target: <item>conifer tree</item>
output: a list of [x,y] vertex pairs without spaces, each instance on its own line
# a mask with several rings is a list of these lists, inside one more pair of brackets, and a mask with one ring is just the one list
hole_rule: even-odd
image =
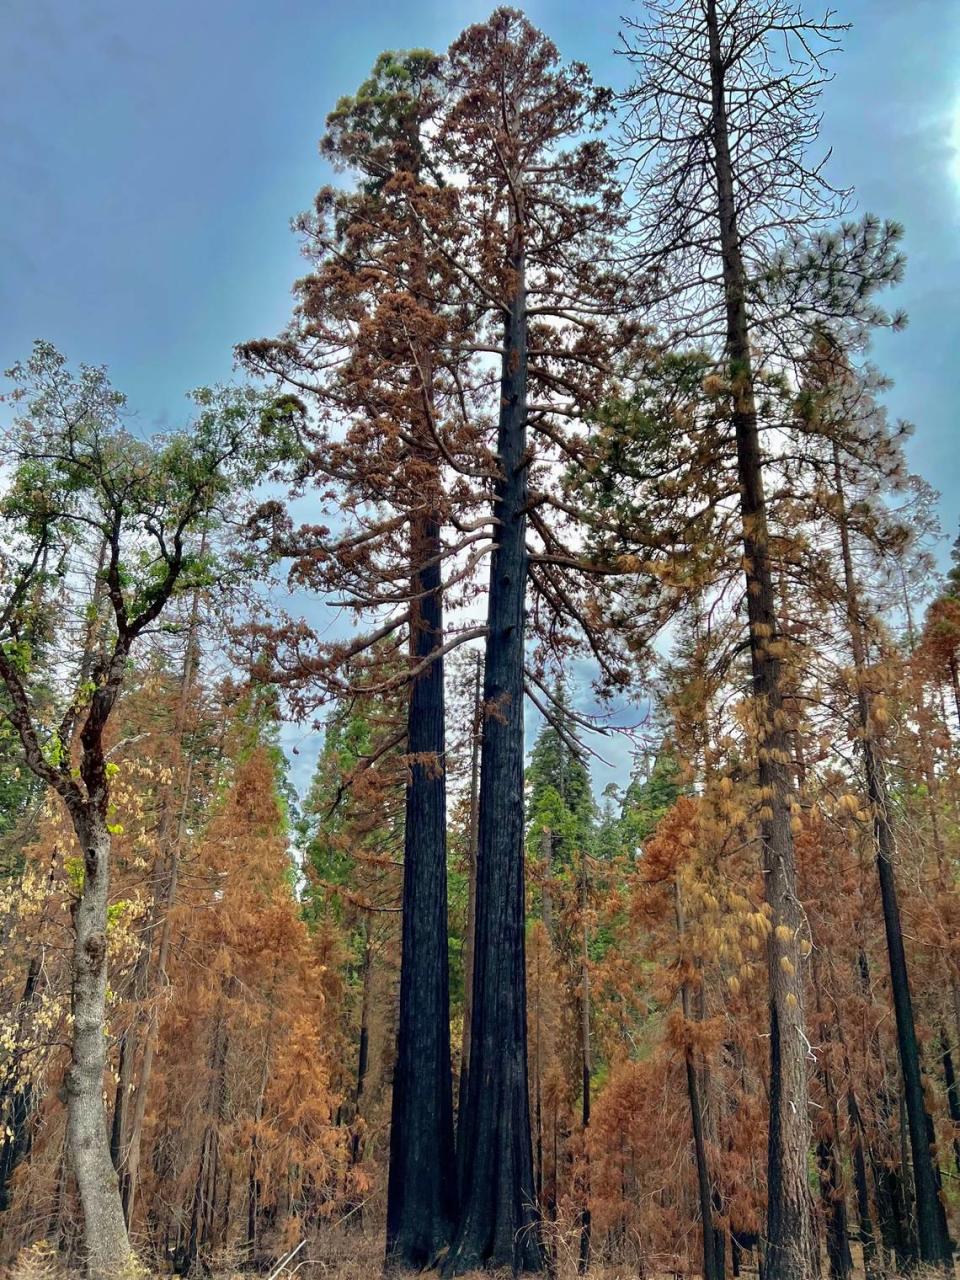
[[469,567],[478,533],[463,533],[452,546],[443,532],[465,504],[447,485],[447,461],[463,448],[457,434],[472,430],[458,401],[463,359],[456,342],[457,320],[437,307],[449,269],[415,212],[426,206],[428,222],[443,208],[442,181],[426,141],[440,106],[439,59],[424,51],[382,55],[368,80],[330,115],[322,151],[360,179],[355,192],[320,192],[314,216],[300,221],[313,271],[298,284],[299,304],[292,325],[278,341],[247,343],[241,353],[250,367],[278,376],[283,386],[306,395],[320,415],[303,471],[323,491],[339,494],[349,525],[339,540],[317,523],[291,536],[289,516],[273,548],[292,557],[291,579],[340,595],[349,606],[376,619],[370,631],[347,645],[333,645],[314,657],[296,644],[285,684],[306,686],[308,700],[324,683],[361,697],[387,646],[406,636],[408,655],[392,682],[406,697],[403,735],[407,760],[401,987],[393,1097],[387,1251],[390,1262],[418,1268],[433,1263],[450,1240],[456,1204],[450,1050],[447,927],[444,653],[463,638],[444,636],[443,603],[452,579],[466,571],[455,559],[464,553]]
[[[827,74],[824,63],[842,30],[830,15],[814,21],[788,0],[665,0],[650,6],[650,18],[631,22],[623,44],[640,75],[626,96],[625,139],[638,166],[638,268],[654,277],[654,292],[674,340],[710,345],[734,440],[753,691],[757,769],[766,891],[775,924],[769,938],[770,1045],[767,1264],[772,1279],[816,1275],[820,1269],[806,1171],[811,1138],[801,945],[803,932],[791,822],[790,756],[782,684],[784,645],[776,602],[759,400],[764,361],[790,352],[805,322],[821,311],[855,316],[869,308],[870,287],[857,251],[875,249],[868,229],[816,238],[823,221],[841,210],[844,198],[827,185],[820,162],[809,155],[818,132],[817,97]],[[896,278],[899,263],[880,258],[881,279]]]
[[[819,436],[830,484],[830,511],[837,527],[847,634],[853,665],[858,725],[862,744],[864,777],[872,818],[898,1043],[910,1135],[920,1257],[928,1265],[946,1265],[952,1255],[931,1148],[932,1125],[924,1095],[922,1070],[897,887],[897,841],[887,765],[883,755],[883,738],[888,715],[888,690],[876,687],[868,652],[872,613],[864,601],[856,572],[854,535],[859,532],[880,548],[908,542],[907,528],[885,514],[873,496],[874,489],[899,482],[904,470],[899,447],[906,428],[890,428],[866,381],[856,375],[834,343],[825,337],[809,356],[806,392],[801,401],[804,429]],[[849,486],[854,487],[855,516],[851,517]]]
[[[470,1072],[460,1127],[463,1182],[458,1230],[444,1268],[452,1276],[482,1265],[538,1270],[543,1263],[537,1236],[527,1088],[524,935],[523,796],[523,710],[528,589],[535,626],[548,651],[568,652],[571,624],[596,637],[604,631],[594,601],[569,577],[584,568],[551,517],[550,469],[536,470],[540,459],[562,466],[577,457],[577,443],[565,427],[595,406],[614,376],[614,326],[624,311],[622,288],[611,267],[609,238],[621,220],[610,157],[597,138],[582,143],[606,103],[582,64],[562,65],[555,47],[516,10],[498,9],[487,23],[469,28],[449,50],[446,74],[449,100],[437,142],[451,170],[463,176],[446,249],[476,320],[476,345],[497,357],[499,378],[491,525],[497,541],[489,562],[484,673],[476,921]],[[604,645],[592,640],[607,680],[620,676]],[[543,548],[529,551],[531,533]]]

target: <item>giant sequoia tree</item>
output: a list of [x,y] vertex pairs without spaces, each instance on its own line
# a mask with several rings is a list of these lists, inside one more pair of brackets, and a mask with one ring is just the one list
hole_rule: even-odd
[[531,597],[538,634],[564,652],[564,634],[581,624],[615,680],[583,595],[568,577],[581,567],[551,520],[559,513],[550,496],[552,469],[578,456],[567,426],[595,407],[612,380],[618,352],[613,324],[623,307],[617,279],[609,270],[609,238],[621,218],[609,155],[598,140],[584,141],[605,102],[581,64],[562,65],[554,46],[515,10],[499,9],[487,23],[468,29],[449,51],[447,74],[450,98],[438,142],[452,170],[463,175],[448,254],[477,318],[477,344],[496,357],[499,377],[492,514],[495,547],[489,561],[483,698],[485,717],[482,741],[470,1065],[460,1125],[461,1204],[459,1225],[444,1271],[455,1275],[482,1265],[537,1270],[543,1262],[537,1235],[527,1087],[524,921],[523,701],[528,664],[526,609]]
[[331,594],[373,624],[349,644],[324,645],[303,634],[268,629],[270,645],[286,668],[280,677],[305,706],[344,691],[363,700],[394,688],[406,701],[397,739],[404,745],[407,767],[400,1008],[393,1096],[387,1251],[390,1261],[419,1268],[432,1263],[451,1238],[456,1202],[448,998],[444,664],[444,593],[468,576],[484,531],[464,528],[470,490],[455,464],[472,429],[463,394],[465,353],[460,338],[461,321],[447,304],[449,265],[430,238],[431,226],[445,214],[445,197],[428,138],[441,106],[439,60],[427,52],[381,56],[369,80],[331,114],[322,148],[327,157],[358,176],[355,191],[319,193],[314,214],[300,221],[312,270],[299,284],[297,315],[281,339],[247,344],[241,352],[248,365],[306,396],[317,417],[308,434],[303,474],[339,512],[336,533],[315,523],[294,533],[290,519],[271,508],[273,550],[292,559],[291,580]]

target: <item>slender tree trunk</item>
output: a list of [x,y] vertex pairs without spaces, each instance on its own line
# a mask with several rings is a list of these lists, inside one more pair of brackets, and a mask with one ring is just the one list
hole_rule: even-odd
[[475,661],[473,715],[471,745],[471,773],[468,848],[468,888],[466,930],[464,949],[464,1006],[461,1063],[458,1098],[458,1151],[461,1144],[459,1133],[460,1118],[463,1112],[462,1102],[466,1095],[469,1070],[475,952],[475,931],[479,805],[480,754],[482,727],[482,657],[478,651]]
[[[713,1188],[704,1134],[704,1117],[699,1084],[691,1045],[687,1044],[684,1052],[688,1098],[690,1109],[697,1177],[702,1236],[702,1260],[704,1280],[721,1280],[717,1267],[717,1254],[716,1233],[713,1218]],[[685,930],[685,920],[679,880],[675,880],[674,889],[676,921],[679,941],[682,949]],[[690,1022],[691,1016],[689,987],[685,979],[680,986],[681,1008],[685,1022]]]
[[[407,728],[410,780],[407,784],[404,853],[402,948],[397,1054],[394,1072],[387,1212],[387,1260],[392,1264],[418,1269],[434,1264],[451,1239],[457,1209],[457,1170],[455,1162],[449,1012],[444,673],[442,659],[436,657],[411,684]],[[442,550],[438,518],[432,512],[416,519],[412,535],[413,586],[411,608],[411,655],[415,664],[437,653],[442,645]]]
[[20,1074],[27,1017],[33,1003],[40,971],[40,955],[34,955],[29,962],[27,975],[19,1006],[13,1051],[0,1084],[0,1182],[0,1213],[10,1206],[10,1181],[16,1168],[29,1152],[31,1143],[31,1119],[33,1108],[33,1083],[29,1076],[24,1080]]
[[958,662],[957,654],[955,652],[950,655],[949,664],[951,679],[951,685],[954,697],[955,706],[958,722],[960,726],[960,666]]
[[[853,1270],[848,1227],[846,1191],[840,1148],[840,1115],[832,1074],[826,1058],[823,1054],[817,1062],[817,1073],[827,1105],[825,1109],[829,1120],[829,1129],[821,1130],[817,1143],[816,1154],[826,1234],[827,1253],[831,1280],[847,1280]],[[822,1038],[826,1046],[830,1040],[830,1030],[824,1014],[820,971],[816,957],[813,964],[813,976],[816,1007]]]
[[849,1087],[847,1093],[847,1107],[850,1129],[851,1154],[860,1238],[866,1280],[876,1280],[880,1273],[878,1265],[876,1244],[872,1222],[866,1164],[864,1153],[865,1137],[863,1122],[853,1089]]
[[903,1080],[903,1096],[909,1133],[916,1201],[917,1236],[921,1262],[935,1266],[946,1266],[952,1259],[952,1251],[939,1192],[935,1160],[931,1147],[932,1128],[923,1093],[922,1067],[913,1010],[895,876],[896,842],[891,818],[884,764],[873,733],[866,669],[866,654],[857,586],[853,568],[839,450],[833,442],[833,464],[844,577],[849,639],[856,677],[858,715],[862,734],[865,780],[873,817],[875,848],[895,1016],[898,1052]]
[[[122,1200],[126,1222],[131,1223],[138,1184],[142,1136],[149,1087],[159,1036],[161,1011],[158,1004],[151,1009],[147,1027],[129,1138],[122,1160]],[[179,838],[170,852],[164,900],[163,916],[157,962],[157,978],[160,985],[166,983],[172,932],[173,907],[176,900],[179,871]],[[189,786],[190,769],[188,765],[187,779]]]
[[555,930],[552,889],[551,883],[553,872],[553,839],[551,830],[545,827],[541,833],[541,860],[543,868],[543,881],[541,891],[541,915],[548,940],[552,947],[555,943]]
[[220,1130],[225,1114],[226,1094],[226,1066],[230,1039],[224,1026],[222,1005],[217,1010],[216,1023],[210,1057],[211,1077],[206,1106],[207,1120],[203,1130],[191,1211],[190,1227],[182,1269],[188,1275],[194,1268],[209,1243],[214,1221],[219,1164]]
[[526,449],[527,387],[527,323],[523,249],[519,227],[514,226],[511,262],[517,284],[505,324],[497,453],[500,473],[495,489],[497,545],[491,558],[484,685],[485,716],[481,760],[475,959],[470,1071],[461,1133],[463,1181],[458,1229],[444,1269],[448,1277],[482,1267],[537,1271],[544,1265],[537,1227],[527,1078],[525,965],[523,684],[527,558],[525,539],[528,484]]
[[[585,849],[582,853],[581,886],[581,909],[583,916],[581,962],[581,1042],[582,1098],[581,1118],[583,1138],[583,1168],[581,1192],[582,1198],[578,1268],[579,1275],[585,1275],[589,1267],[592,1223],[590,1200],[591,1188],[590,1171],[589,1132],[591,1116],[591,1093],[592,1059],[590,1011],[589,932],[587,911],[589,906],[589,871],[588,856]],[[715,1276],[708,1280],[718,1280]]]
[[953,1145],[956,1171],[960,1175],[960,1087],[957,1080],[949,1038],[945,1026],[942,1026],[940,1035],[941,1041],[941,1060],[950,1119],[954,1129]]
[[812,1139],[807,1072],[809,1046],[804,1027],[800,940],[803,921],[799,903],[790,811],[789,749],[782,706],[776,618],[746,301],[746,275],[741,252],[734,177],[728,133],[725,76],[716,0],[706,0],[712,95],[712,144],[714,148],[726,313],[726,352],[733,391],[733,421],[737,451],[753,688],[758,726],[757,748],[765,886],[773,924],[768,946],[770,1018],[770,1118],[768,1148],[767,1280],[809,1280],[819,1275],[819,1253],[814,1233],[812,1203],[807,1178],[807,1161]]
[[72,1057],[66,1080],[68,1119],[68,1147],[78,1186],[84,1218],[87,1272],[90,1280],[117,1280],[130,1272],[133,1263],[116,1173],[112,1162],[103,1099],[103,1085],[106,1062],[107,912],[109,897],[110,836],[101,815],[87,811],[76,823],[84,858],[84,883],[74,914],[73,990],[72,995],[73,1029]]
[[543,933],[538,933],[535,937],[536,955],[536,983],[534,1021],[535,1039],[533,1061],[534,1084],[535,1186],[537,1203],[542,1205],[544,1180],[543,1108],[542,1087],[542,1045],[543,1023],[542,1012],[543,954]]
[[353,1124],[353,1132],[351,1142],[351,1164],[356,1165],[360,1162],[363,1152],[361,1131],[363,1100],[369,1064],[369,1032],[372,992],[372,950],[370,913],[364,917],[364,950],[363,954],[361,1002]]

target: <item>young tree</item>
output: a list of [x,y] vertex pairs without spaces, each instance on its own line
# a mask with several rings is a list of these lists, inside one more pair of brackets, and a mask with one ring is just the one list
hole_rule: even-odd
[[[199,415],[191,431],[147,443],[122,427],[123,397],[111,388],[102,369],[83,367],[75,377],[54,347],[37,342],[30,360],[10,371],[19,413],[6,439],[13,470],[0,509],[7,552],[0,617],[0,673],[9,701],[5,714],[18,735],[26,765],[63,801],[83,855],[82,887],[73,917],[72,1063],[67,1078],[68,1146],[83,1205],[88,1271],[93,1280],[113,1280],[131,1268],[132,1259],[106,1127],[103,1104],[108,908],[110,903],[111,771],[105,735],[123,688],[131,653],[145,632],[159,620],[172,597],[210,571],[189,547],[229,494],[258,475],[263,460],[260,399],[243,393],[198,394]],[[33,592],[45,574],[69,571],[81,543],[92,531],[107,547],[102,575],[112,614],[112,640],[55,712],[39,713],[33,697],[31,656],[26,636]],[[77,733],[79,760],[70,749]]]

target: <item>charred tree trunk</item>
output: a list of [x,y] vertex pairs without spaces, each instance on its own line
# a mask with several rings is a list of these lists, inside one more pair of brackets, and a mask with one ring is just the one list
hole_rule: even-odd
[[[591,1243],[592,1219],[590,1203],[591,1186],[590,1171],[589,1133],[591,1114],[592,1051],[590,1013],[589,935],[588,915],[589,893],[588,856],[585,849],[582,854],[581,887],[581,910],[583,914],[581,968],[581,1039],[582,1101],[581,1116],[583,1143],[583,1170],[580,1189],[582,1198],[578,1266],[578,1273],[585,1276],[589,1267]],[[706,1280],[717,1280],[716,1276]]]
[[364,919],[364,946],[362,970],[360,1022],[358,1038],[357,1066],[351,1146],[351,1164],[355,1165],[360,1162],[363,1152],[362,1130],[363,1100],[369,1064],[369,1029],[372,993],[372,947],[370,918],[368,913]]
[[951,685],[954,697],[955,706],[958,722],[960,726],[960,664],[958,664],[957,654],[955,652],[950,655],[949,663],[949,667],[951,678]]
[[[722,1271],[718,1272],[718,1250],[713,1215],[714,1196],[704,1133],[704,1118],[698,1078],[691,1044],[686,1044],[684,1053],[688,1096],[697,1173],[699,1205],[701,1217],[703,1280],[722,1280]],[[674,884],[676,919],[679,940],[682,948],[685,929],[684,913],[679,881]],[[691,1018],[689,985],[684,979],[680,988],[682,1014],[686,1023]]]
[[543,1102],[542,1077],[542,1038],[543,1030],[542,1007],[542,988],[543,976],[542,953],[543,934],[537,934],[535,938],[536,989],[535,994],[534,1027],[535,1040],[533,1059],[534,1084],[535,1188],[537,1205],[542,1204],[544,1184]]
[[412,563],[418,567],[414,575],[411,608],[411,648],[414,664],[429,663],[411,684],[407,725],[407,751],[410,759],[405,818],[402,947],[397,1057],[394,1071],[387,1215],[387,1258],[390,1263],[418,1269],[434,1264],[451,1238],[457,1207],[450,1047],[446,843],[445,723],[443,661],[436,656],[442,645],[442,552],[439,522],[433,513],[418,519],[412,535]]
[[475,931],[479,805],[480,755],[482,728],[482,656],[477,652],[475,662],[473,715],[471,745],[471,769],[468,862],[468,887],[466,928],[464,950],[464,1007],[460,1073],[458,1097],[458,1150],[461,1144],[459,1132],[460,1119],[463,1111],[462,1102],[466,1095],[469,1072],[474,968],[475,958]]
[[23,1048],[27,1016],[32,1007],[40,972],[40,958],[36,954],[30,961],[19,1007],[13,1051],[0,1085],[0,1183],[0,1213],[10,1207],[10,1181],[18,1165],[29,1153],[31,1142],[31,1122],[34,1092],[32,1079],[21,1079],[20,1070],[24,1055]]
[[746,274],[741,251],[733,166],[728,131],[725,73],[716,1],[706,0],[712,96],[711,130],[715,161],[726,314],[726,354],[733,393],[732,419],[736,441],[753,689],[758,725],[758,782],[763,805],[761,826],[765,886],[773,924],[768,947],[770,1018],[770,1118],[768,1148],[767,1280],[808,1280],[819,1275],[819,1259],[807,1173],[807,1161],[812,1139],[807,1078],[808,1044],[804,1029],[800,936],[803,922],[799,904],[790,810],[789,748],[782,704],[778,632],[768,538],[765,496],[746,301]]
[[916,1202],[917,1237],[921,1262],[935,1266],[947,1266],[953,1257],[940,1195],[931,1139],[933,1129],[924,1099],[921,1058],[916,1031],[894,869],[896,850],[884,764],[874,736],[866,669],[866,648],[849,536],[839,449],[834,441],[833,464],[844,577],[849,639],[856,677],[858,716],[862,735],[865,780],[873,817],[875,849],[897,1034],[897,1045],[903,1080],[903,1096],[909,1132]]
[[949,1038],[945,1027],[941,1027],[941,1060],[950,1119],[954,1129],[953,1143],[955,1164],[958,1174],[960,1174],[960,1087],[957,1080]]
[[831,1280],[846,1280],[851,1275],[853,1266],[848,1237],[845,1193],[838,1155],[835,1143],[830,1137],[822,1136],[817,1143],[816,1153],[826,1233],[827,1253]]
[[[822,1052],[817,1064],[817,1076],[826,1100],[824,1123],[819,1133],[816,1149],[822,1207],[826,1231],[827,1255],[831,1280],[847,1280],[853,1270],[848,1225],[846,1188],[840,1149],[840,1114],[833,1077],[826,1054]],[[830,1041],[830,1030],[823,1008],[820,966],[815,958],[813,965],[813,977],[818,1023],[825,1049]]]
[[851,1155],[860,1239],[866,1280],[877,1280],[881,1270],[878,1265],[877,1250],[871,1214],[866,1162],[864,1153],[865,1143],[864,1125],[852,1086],[847,1093],[847,1109],[850,1127]]
[[516,284],[505,321],[497,452],[499,473],[495,488],[496,548],[491,558],[484,684],[485,717],[481,759],[475,959],[470,1071],[462,1125],[461,1208],[456,1236],[444,1270],[449,1277],[482,1267],[537,1271],[544,1265],[537,1227],[529,1110],[526,1041],[524,854],[524,780],[523,689],[527,555],[525,539],[528,484],[526,445],[527,411],[527,314],[522,236],[515,224],[510,258]]

